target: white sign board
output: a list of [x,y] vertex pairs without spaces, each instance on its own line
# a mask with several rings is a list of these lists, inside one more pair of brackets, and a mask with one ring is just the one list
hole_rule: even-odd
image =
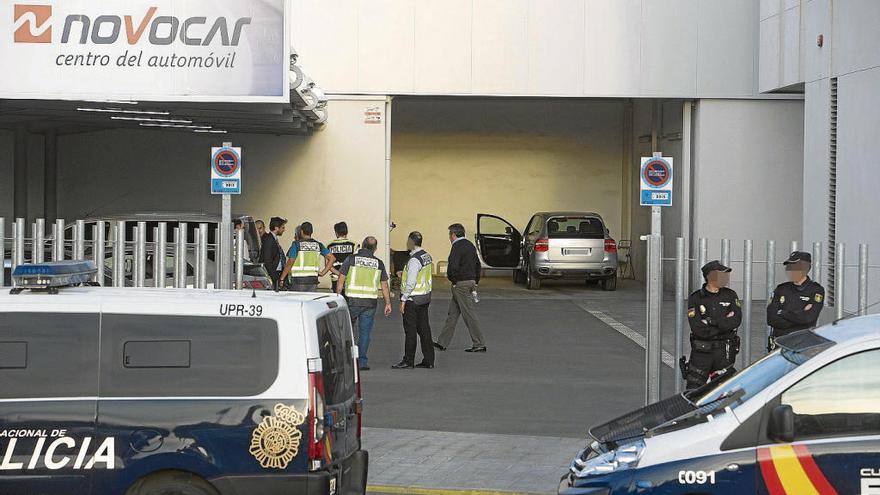
[[673,157],[667,157],[655,156],[653,157],[641,157],[640,180],[640,205],[645,206],[672,206],[673,182]]
[[0,79],[0,98],[83,100],[284,102],[289,99],[289,51],[286,0],[7,0],[0,3],[0,59],[10,72]]
[[211,190],[212,194],[241,194],[241,147],[223,147],[212,147],[211,168]]

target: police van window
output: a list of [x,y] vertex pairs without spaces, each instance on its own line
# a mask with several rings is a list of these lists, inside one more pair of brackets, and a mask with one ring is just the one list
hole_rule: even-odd
[[101,350],[100,393],[101,397],[247,396],[260,394],[271,386],[278,373],[279,352],[277,323],[270,319],[186,316],[103,314],[101,325]]
[[318,319],[317,323],[320,355],[322,360],[325,397],[328,404],[337,404],[345,401],[354,395],[354,372],[350,323],[347,313],[343,311],[335,311]]
[[63,314],[45,313],[0,313],[0,388],[0,398],[92,397],[97,396],[99,315],[95,314],[67,313]]
[[873,435],[880,434],[880,350],[872,350],[845,357],[816,371],[802,380],[781,395],[782,404],[791,406],[795,415],[795,436],[797,440],[812,438],[858,435]]
[[603,239],[605,236],[605,229],[603,224],[600,219],[593,217],[552,217],[547,221],[549,239]]

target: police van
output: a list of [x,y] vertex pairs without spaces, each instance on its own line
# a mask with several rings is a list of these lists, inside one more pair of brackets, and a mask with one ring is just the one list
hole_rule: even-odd
[[0,494],[240,495],[251,494],[365,494],[368,456],[361,448],[361,398],[350,319],[344,300],[336,295],[170,289],[124,289],[81,286],[58,288],[86,280],[94,273],[94,267],[83,277],[66,263],[17,266],[13,293],[0,295]]
[[697,390],[669,398],[590,429],[590,444],[574,458],[568,473],[561,480],[557,493],[568,495],[668,494],[673,495],[717,494],[722,495],[880,495],[880,315],[841,321],[818,329],[798,332],[777,339],[780,348],[732,377],[715,381]]

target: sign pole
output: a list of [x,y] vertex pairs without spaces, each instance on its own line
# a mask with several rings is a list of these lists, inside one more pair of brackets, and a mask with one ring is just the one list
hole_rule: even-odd
[[221,195],[221,220],[217,230],[216,243],[216,261],[219,274],[215,283],[215,288],[232,289],[232,273],[233,269],[232,258],[232,227],[231,200],[232,194],[241,194],[241,148],[234,148],[231,142],[224,142],[222,147],[212,147],[211,172],[211,193]]

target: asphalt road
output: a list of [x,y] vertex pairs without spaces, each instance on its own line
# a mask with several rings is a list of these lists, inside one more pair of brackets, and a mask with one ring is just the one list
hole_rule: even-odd
[[[462,320],[449,350],[438,354],[435,370],[393,370],[389,367],[400,360],[403,350],[403,333],[400,315],[395,312],[391,318],[377,317],[369,357],[372,370],[363,373],[362,384],[366,402],[364,422],[366,427],[422,430],[583,438],[589,426],[612,418],[642,405],[644,394],[644,351],[636,344],[591,315],[568,298],[542,298],[536,295],[530,298],[485,298],[479,304],[479,314],[489,351],[485,354],[470,354],[462,351],[471,344]],[[436,337],[445,321],[448,299],[435,298],[430,309],[432,329]]]

